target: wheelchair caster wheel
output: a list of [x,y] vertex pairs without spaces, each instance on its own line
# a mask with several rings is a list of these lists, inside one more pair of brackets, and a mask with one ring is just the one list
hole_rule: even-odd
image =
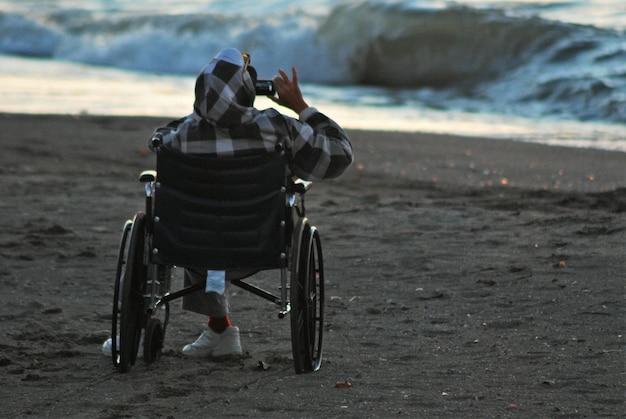
[[146,325],[144,337],[144,345],[143,349],[144,353],[144,361],[147,363],[151,363],[158,360],[160,357],[164,339],[163,333],[163,329],[161,326],[161,322],[159,319],[151,318]]

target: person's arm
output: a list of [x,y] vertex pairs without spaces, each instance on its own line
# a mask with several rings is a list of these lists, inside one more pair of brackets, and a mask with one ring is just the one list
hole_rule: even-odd
[[287,74],[281,69],[279,69],[279,76],[273,77],[273,82],[277,96],[270,97],[271,100],[280,105],[288,108],[299,114],[310,106],[304,101],[302,93],[298,83],[297,69],[292,66],[292,80],[290,80]]
[[298,83],[297,70],[293,66],[291,81],[285,71],[279,70],[280,76],[276,76],[273,80],[277,96],[270,99],[276,103],[292,110],[299,114],[299,120],[288,118],[286,120],[291,141],[292,169],[295,175],[306,180],[312,180],[332,178],[339,176],[349,167],[353,160],[353,153],[351,144],[345,131],[334,121],[307,104],[303,97]]

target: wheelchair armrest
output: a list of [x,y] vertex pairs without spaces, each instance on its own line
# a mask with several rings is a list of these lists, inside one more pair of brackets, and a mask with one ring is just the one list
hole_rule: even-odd
[[292,190],[297,193],[302,194],[304,194],[311,187],[313,182],[309,181],[306,181],[298,178],[294,178],[293,180],[292,178]]
[[140,182],[153,182],[156,180],[157,172],[153,170],[146,170],[141,173],[139,179]]

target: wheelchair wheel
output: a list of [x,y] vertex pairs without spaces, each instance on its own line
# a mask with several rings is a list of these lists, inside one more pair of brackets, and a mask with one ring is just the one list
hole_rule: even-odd
[[300,233],[299,248],[295,248],[292,262],[290,295],[291,309],[291,324],[292,346],[296,374],[318,371],[321,365],[324,311],[324,286],[323,263],[320,237],[317,229],[304,222],[301,226]]
[[112,351],[113,363],[120,373],[128,372],[136,360],[141,335],[141,331],[144,314],[144,306],[143,290],[147,277],[147,268],[143,261],[143,257],[145,237],[145,215],[140,213],[135,216],[133,221],[125,226],[119,254],[113,305],[112,336],[119,336],[119,346],[116,338],[112,338]]
[[[111,337],[115,337],[118,336],[118,327],[120,319],[120,296],[122,292],[123,280],[126,263],[128,237],[132,227],[132,221],[128,220],[124,225],[120,242],[117,264],[114,290]],[[116,368],[119,367],[118,345],[119,341],[115,338],[112,338],[112,360]]]
[[143,350],[144,352],[144,361],[147,363],[151,363],[158,360],[160,357],[164,339],[164,330],[161,325],[161,320],[152,317],[148,322],[145,329]]

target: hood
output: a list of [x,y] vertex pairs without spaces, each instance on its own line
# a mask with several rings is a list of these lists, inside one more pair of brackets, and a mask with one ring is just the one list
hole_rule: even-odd
[[216,127],[231,128],[251,122],[256,112],[253,106],[255,95],[254,82],[249,72],[243,70],[244,62],[241,52],[233,48],[229,48],[222,51],[213,58],[197,77],[195,89],[194,113],[206,120]]

